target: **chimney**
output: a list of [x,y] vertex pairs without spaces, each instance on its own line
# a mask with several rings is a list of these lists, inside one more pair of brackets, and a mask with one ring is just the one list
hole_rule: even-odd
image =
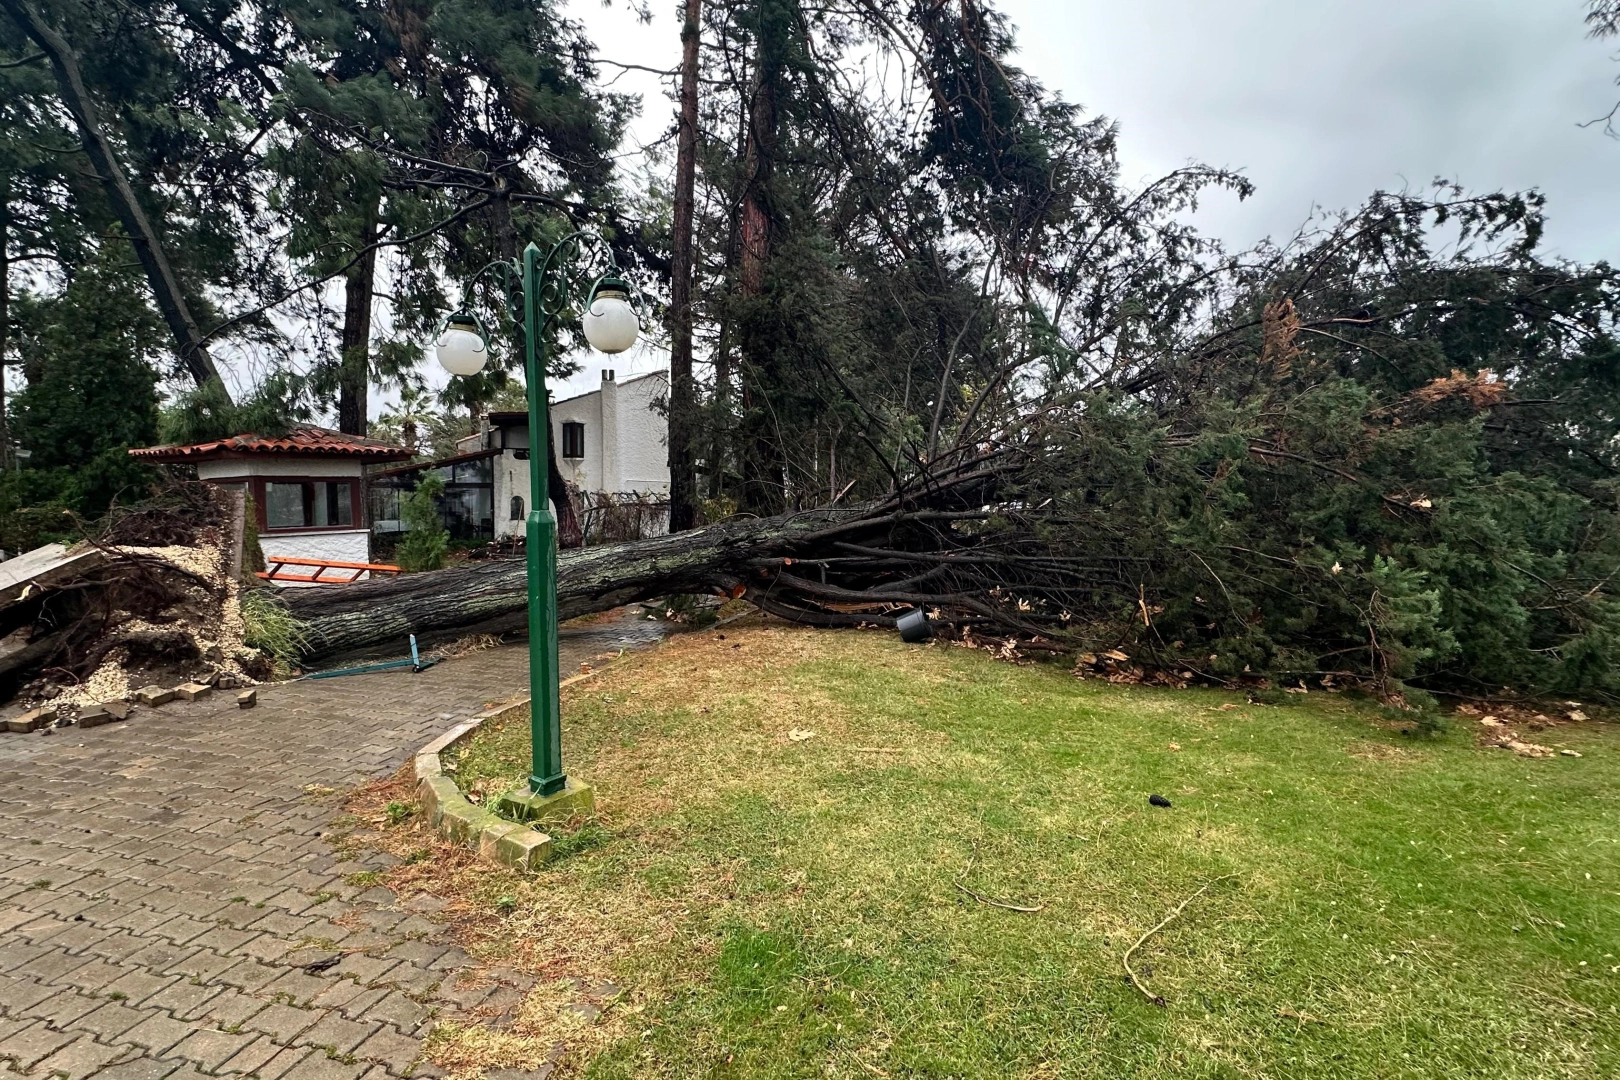
[[612,369],[604,368],[602,371],[602,382],[615,382],[615,371]]

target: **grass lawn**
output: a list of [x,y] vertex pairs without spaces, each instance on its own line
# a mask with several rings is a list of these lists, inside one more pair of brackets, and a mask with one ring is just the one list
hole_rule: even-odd
[[[1459,717],[1441,737],[1404,736],[1372,707],[1323,693],[1263,707],[1226,693],[1113,686],[949,646],[907,647],[890,634],[817,632],[774,625],[683,636],[565,690],[565,754],[572,772],[597,785],[600,818],[559,834],[563,857],[532,878],[452,860],[401,868],[430,886],[455,890],[489,950],[547,976],[609,979],[625,991],[589,1029],[549,1027],[537,1005],[515,1030],[571,1043],[570,1067],[588,1077],[1614,1077],[1620,1073],[1620,733],[1601,723],[1567,724],[1537,738],[1583,755],[1536,760],[1474,745],[1475,723]],[[496,792],[527,772],[527,726],[483,732],[459,764],[463,787]],[[1133,965],[1163,1008],[1123,980],[1122,953],[1173,908],[1213,881],[1177,918],[1135,950]],[[985,897],[1041,910],[1019,913],[973,898],[957,882]],[[1173,809],[1149,806],[1150,792],[1170,797]]]

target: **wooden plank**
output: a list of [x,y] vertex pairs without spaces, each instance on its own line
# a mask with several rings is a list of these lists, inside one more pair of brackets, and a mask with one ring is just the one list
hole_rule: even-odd
[[29,590],[42,588],[59,581],[73,577],[105,562],[106,555],[97,548],[88,546],[75,550],[59,544],[48,544],[0,564],[0,607],[21,600]]

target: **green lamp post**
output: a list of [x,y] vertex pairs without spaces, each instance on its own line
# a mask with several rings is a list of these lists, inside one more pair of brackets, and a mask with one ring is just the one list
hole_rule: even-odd
[[[521,310],[529,427],[530,504],[526,520],[526,542],[531,708],[531,772],[528,787],[502,797],[499,806],[527,821],[590,808],[590,788],[565,774],[561,751],[556,577],[557,521],[549,499],[550,434],[544,341],[548,323],[563,312],[573,292],[566,267],[589,246],[600,251],[607,270],[591,287],[584,302],[583,331],[590,345],[609,355],[628,350],[637,340],[640,319],[632,303],[633,290],[621,277],[607,244],[595,234],[576,230],[544,253],[531,242],[518,260],[498,260],[487,265],[468,283],[467,292],[486,274],[504,289],[506,307],[515,317]],[[436,336],[435,351],[440,364],[453,376],[475,375],[487,363],[488,339],[482,323],[465,307],[448,317]]]

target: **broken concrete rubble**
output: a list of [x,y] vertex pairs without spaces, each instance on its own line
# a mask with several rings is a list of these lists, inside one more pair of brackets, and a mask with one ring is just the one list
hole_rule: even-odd
[[148,707],[155,707],[163,705],[175,699],[177,691],[173,689],[168,689],[155,685],[151,685],[142,688],[136,692],[136,698],[139,703]]
[[15,733],[26,733],[48,727],[56,720],[58,713],[57,707],[53,705],[34,709],[6,720],[6,730]]

